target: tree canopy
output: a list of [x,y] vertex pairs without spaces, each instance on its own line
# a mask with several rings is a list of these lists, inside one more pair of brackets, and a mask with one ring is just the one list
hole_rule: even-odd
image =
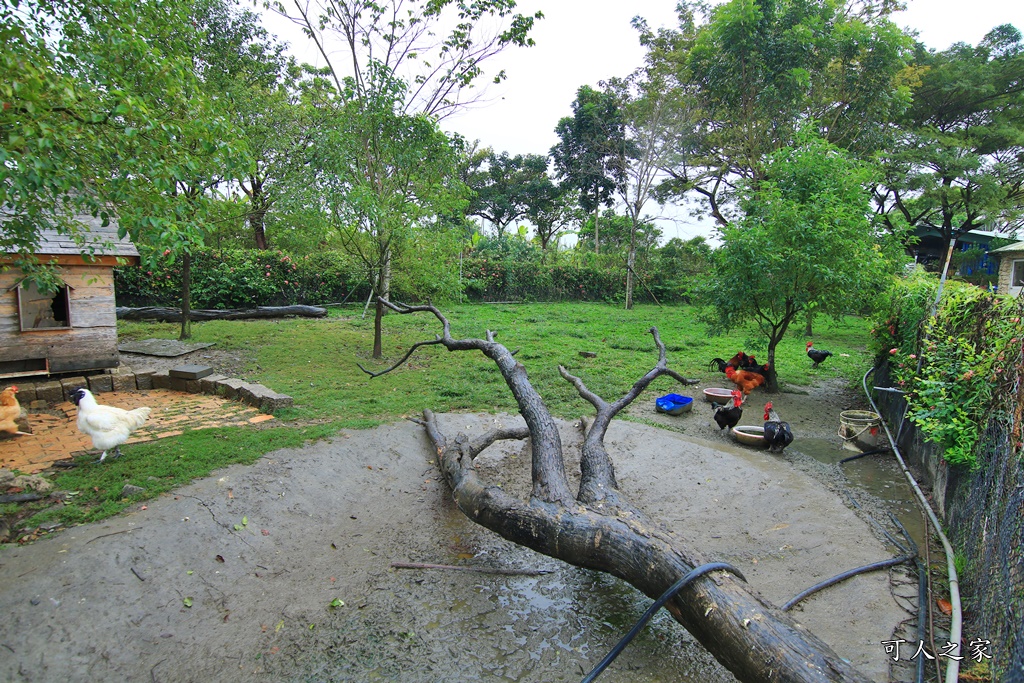
[[770,392],[779,390],[774,368],[776,347],[799,312],[812,310],[839,317],[860,303],[869,301],[893,266],[870,223],[869,184],[872,178],[870,167],[851,159],[846,152],[810,133],[804,133],[798,146],[779,149],[768,158],[763,179],[756,183],[749,181],[741,187],[742,220],[721,227],[722,247],[716,253],[716,269],[706,294],[722,327],[754,323],[767,342],[767,360],[771,367],[766,387]]
[[894,231],[915,227],[935,230],[947,241],[973,229],[1008,230],[1024,227],[1024,45],[1020,32],[1009,24],[994,28],[976,47],[960,43],[938,53],[918,44],[914,62],[919,81],[911,108],[893,124],[898,131],[893,149],[885,155],[886,175],[875,191],[876,207],[888,227]]

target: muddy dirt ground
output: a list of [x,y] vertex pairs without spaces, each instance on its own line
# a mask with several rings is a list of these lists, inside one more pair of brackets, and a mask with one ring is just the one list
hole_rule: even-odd
[[[516,546],[469,522],[452,502],[421,426],[403,421],[369,431],[348,431],[333,440],[269,454],[253,466],[234,466],[105,522],[68,529],[32,544],[0,547],[0,679],[14,681],[577,681],[599,661],[645,610],[650,600],[611,576],[576,568]],[[842,571],[897,554],[865,517],[886,518],[880,502],[850,485],[840,469],[802,454],[801,442],[840,448],[838,412],[863,407],[856,394],[833,382],[775,397],[776,408],[798,437],[782,456],[740,446],[716,428],[709,405],[698,400],[692,413],[675,418],[654,412],[652,393],[631,408],[630,414],[648,424],[618,420],[607,438],[621,487],[628,496],[709,558],[734,563],[762,595],[779,605],[805,588]],[[900,569],[864,575],[817,594],[794,609],[794,617],[878,682],[889,680],[889,662],[882,645],[905,619],[916,585]],[[728,681],[734,678],[663,611],[599,679],[605,681]],[[478,458],[483,477],[525,497],[529,489],[529,448],[516,441],[493,445]],[[445,432],[474,434],[521,419],[507,415],[451,414],[439,416]],[[542,575],[507,576],[464,571],[391,568],[392,561],[549,571]],[[569,472],[577,471],[578,425],[562,422]],[[755,394],[740,424],[760,424],[764,398]],[[700,387],[662,388],[700,397]],[[865,510],[856,510],[847,502],[852,494]]]

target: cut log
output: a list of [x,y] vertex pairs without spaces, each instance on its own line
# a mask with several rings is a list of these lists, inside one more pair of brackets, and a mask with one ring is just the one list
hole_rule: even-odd
[[[422,423],[438,454],[438,463],[460,509],[475,522],[516,543],[571,564],[608,573],[624,580],[654,599],[696,567],[708,561],[699,552],[686,548],[673,532],[635,507],[618,490],[613,467],[602,440],[613,417],[640,395],[653,380],[665,374],[683,383],[691,382],[667,367],[666,351],[655,327],[650,330],[659,353],[658,363],[623,396],[610,404],[589,390],[582,380],[559,368],[560,372],[597,411],[586,430],[581,453],[581,481],[578,494],[572,495],[565,472],[562,447],[557,427],[538,393],[530,384],[525,369],[489,330],[485,339],[453,339],[447,319],[434,307],[383,303],[399,313],[431,312],[444,328],[437,339],[415,343],[398,363],[379,373],[367,373],[377,377],[398,367],[420,346],[442,345],[450,351],[477,350],[493,360],[516,399],[527,429],[496,430],[473,440],[461,433],[451,438],[442,433],[432,412],[426,409]],[[829,646],[731,574],[718,570],[695,579],[666,604],[672,616],[700,641],[711,654],[741,681],[757,682],[774,681],[814,682],[870,680],[837,655]],[[529,502],[520,500],[480,478],[474,464],[475,457],[496,440],[530,438],[533,488]]]
[[[319,318],[327,316],[327,310],[322,307],[299,305],[290,306],[268,306],[251,309],[228,309],[224,310],[206,309],[191,310],[189,316],[192,321],[257,319],[279,318],[296,316],[301,317]],[[177,308],[159,307],[144,307],[138,308],[116,307],[116,315],[119,320],[144,320],[168,322],[181,322],[181,310]]]

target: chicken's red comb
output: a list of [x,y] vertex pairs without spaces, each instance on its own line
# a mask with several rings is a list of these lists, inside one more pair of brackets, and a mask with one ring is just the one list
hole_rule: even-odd
[[807,347],[810,347],[814,344],[813,343],[812,341],[808,341],[806,344]]

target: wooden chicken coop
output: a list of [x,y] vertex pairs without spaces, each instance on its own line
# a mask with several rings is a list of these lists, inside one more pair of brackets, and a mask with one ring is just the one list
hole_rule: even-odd
[[113,368],[119,365],[116,324],[113,267],[125,264],[139,264],[139,253],[129,239],[118,239],[116,222],[103,226],[100,218],[80,215],[77,219],[84,227],[85,244],[81,245],[54,230],[42,230],[37,256],[40,261],[57,265],[61,284],[55,293],[42,292],[25,278],[21,270],[14,265],[14,254],[0,252],[0,378],[68,373]]

